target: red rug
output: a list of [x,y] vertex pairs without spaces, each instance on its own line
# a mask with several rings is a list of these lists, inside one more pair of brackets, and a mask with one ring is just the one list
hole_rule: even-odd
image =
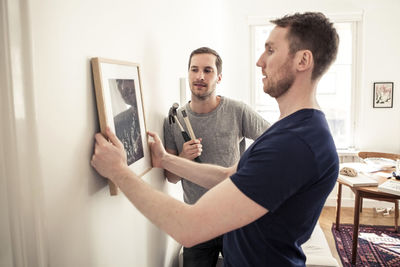
[[[356,266],[400,266],[400,233],[396,233],[393,226],[382,226],[360,225],[359,230]],[[336,243],[336,247],[344,267],[355,266],[351,264],[351,257],[353,234],[353,224],[340,224],[339,230],[338,232],[334,223],[332,227],[332,232]]]

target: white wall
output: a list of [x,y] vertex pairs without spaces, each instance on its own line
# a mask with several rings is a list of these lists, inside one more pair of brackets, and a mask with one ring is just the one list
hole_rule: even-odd
[[[290,13],[295,11],[318,10],[331,13],[363,10],[365,15],[364,25],[363,70],[360,113],[361,137],[359,147],[396,152],[400,151],[399,92],[396,88],[400,81],[396,74],[400,42],[395,20],[400,8],[397,0],[320,1],[315,0],[296,2],[284,0],[277,2],[261,0],[248,1],[178,0],[163,1],[147,0],[82,1],[78,0],[1,0],[7,16],[2,18],[2,27],[11,41],[2,43],[0,48],[10,54],[9,69],[1,69],[2,77],[11,77],[9,83],[1,82],[7,90],[2,92],[2,113],[0,117],[8,128],[2,128],[2,136],[7,142],[1,148],[1,186],[5,184],[10,191],[0,190],[9,205],[1,205],[2,219],[0,248],[11,247],[13,251],[3,250],[0,263],[14,262],[15,266],[29,266],[19,259],[34,259],[37,264],[30,262],[30,266],[168,266],[173,263],[174,244],[135,210],[122,194],[110,198],[106,182],[95,173],[89,164],[93,146],[93,134],[99,129],[97,119],[89,59],[97,56],[141,63],[146,122],[149,129],[162,133],[162,121],[172,103],[179,101],[179,78],[186,76],[188,54],[192,50],[205,44],[219,51],[224,61],[224,78],[219,90],[223,94],[249,102],[250,68],[249,32],[247,16]],[[382,110],[372,109],[372,81],[395,81],[394,108]],[[160,170],[153,170],[142,179],[166,193],[170,187],[165,184]],[[26,233],[21,233],[8,222],[21,226]]]
[[[174,251],[167,246],[168,238],[138,213],[122,194],[110,198],[106,181],[98,176],[89,165],[90,158],[93,148],[93,136],[98,127],[92,78],[89,62],[91,57],[102,57],[137,62],[142,66],[143,91],[147,128],[162,133],[162,121],[172,103],[179,101],[179,77],[186,76],[187,58],[192,49],[205,45],[219,49],[221,41],[218,27],[222,5],[209,1],[203,1],[200,6],[196,1],[78,1],[22,1],[16,1],[2,1],[7,16],[2,16],[5,32],[12,37],[21,37],[15,29],[23,31],[23,42],[13,41],[3,47],[11,55],[17,55],[10,65],[11,76],[21,75],[28,83],[21,87],[23,101],[21,105],[13,99],[2,98],[2,103],[9,104],[8,114],[2,114],[2,119],[13,118],[10,123],[14,129],[4,129],[4,134],[14,146],[2,148],[2,157],[17,148],[22,140],[12,140],[13,132],[24,132],[32,138],[23,136],[32,149],[38,169],[32,173],[33,166],[23,164],[17,158],[23,158],[23,150],[17,150],[15,163],[20,166],[6,166],[6,159],[1,162],[7,172],[2,178],[2,184],[14,180],[29,182],[31,193],[26,201],[16,201],[23,193],[8,192],[6,197],[12,200],[9,206],[1,206],[1,211],[11,216],[2,217],[2,247],[12,247],[14,251],[4,250],[4,263],[12,262],[19,266],[41,266],[45,264],[52,266],[156,266],[171,265]],[[28,208],[14,215],[10,209],[22,207],[31,199],[35,199],[33,216],[39,216],[38,228],[32,231],[40,237],[23,238],[23,234],[13,230],[8,221],[20,223],[21,227],[26,227],[19,219]],[[142,178],[161,191],[168,191],[160,170],[153,170]],[[18,73],[14,66],[19,64],[19,58],[32,74]],[[24,249],[38,244],[46,248],[26,254]],[[18,79],[13,79],[9,88],[11,94],[17,94]],[[26,245],[10,246],[11,240],[20,240]],[[14,111],[22,112],[22,127],[17,123],[19,115]],[[12,171],[19,168],[24,168],[24,175]],[[34,124],[29,133],[24,126]],[[6,177],[8,173],[16,177]],[[43,258],[38,261],[35,255]]]
[[[104,180],[98,177],[88,164],[93,148],[93,135],[98,128],[89,62],[89,58],[97,56],[141,63],[143,83],[143,95],[147,128],[162,133],[162,122],[171,104],[179,99],[179,78],[186,73],[187,58],[191,50],[202,45],[219,46],[218,17],[221,7],[208,0],[199,5],[193,1],[87,1],[73,0],[69,1],[30,1],[32,27],[34,83],[38,123],[38,139],[43,181],[50,266],[162,266],[171,255],[167,255],[167,238],[134,209],[124,196],[110,197]],[[166,191],[165,183],[160,171],[154,170],[142,178],[160,190]]]

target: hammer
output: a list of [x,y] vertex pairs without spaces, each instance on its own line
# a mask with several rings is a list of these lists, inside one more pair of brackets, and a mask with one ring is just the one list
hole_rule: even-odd
[[[178,125],[181,131],[183,138],[185,142],[190,141],[191,139],[187,132],[184,129],[178,119],[177,114],[177,110],[179,106],[179,104],[178,103],[174,103],[170,109],[169,112],[168,116],[169,120],[169,124],[175,123],[175,121]],[[199,157],[197,157],[193,160],[200,163],[201,161]],[[192,132],[194,131],[190,128],[192,131]],[[191,138],[194,139],[196,138]]]
[[170,109],[169,112],[168,116],[169,118],[169,124],[175,123],[175,121],[178,125],[180,129],[185,142],[189,141],[191,140],[189,136],[182,126],[177,117],[177,110],[179,106],[179,104],[178,103],[174,103]]

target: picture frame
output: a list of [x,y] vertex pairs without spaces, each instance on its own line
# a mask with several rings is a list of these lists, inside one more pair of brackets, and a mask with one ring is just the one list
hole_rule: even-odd
[[393,106],[393,97],[394,83],[392,82],[374,82],[373,87],[373,108],[392,108]]
[[[130,169],[140,177],[146,173],[152,168],[151,163],[151,157],[149,148],[143,103],[142,85],[141,81],[139,64],[130,62],[94,57],[91,61],[100,129],[102,134],[105,135],[106,127],[109,127],[123,144],[127,155],[127,163]],[[109,189],[111,195],[118,195],[118,189],[116,185],[109,180]]]

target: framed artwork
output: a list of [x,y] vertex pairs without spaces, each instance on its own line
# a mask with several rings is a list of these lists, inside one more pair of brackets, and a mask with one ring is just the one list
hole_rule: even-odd
[[[148,140],[144,112],[141,81],[140,74],[140,66],[135,63],[99,58],[92,58],[91,60],[95,89],[99,121],[101,131],[104,135],[107,125],[115,133],[124,146],[127,157],[127,163],[130,169],[139,176],[142,176],[152,168],[151,163],[151,157],[148,145]],[[118,195],[118,188],[109,180],[110,195]]]
[[374,92],[373,93],[373,107],[376,108],[392,108],[393,106],[393,97],[394,83],[392,82],[375,82],[373,88]]

